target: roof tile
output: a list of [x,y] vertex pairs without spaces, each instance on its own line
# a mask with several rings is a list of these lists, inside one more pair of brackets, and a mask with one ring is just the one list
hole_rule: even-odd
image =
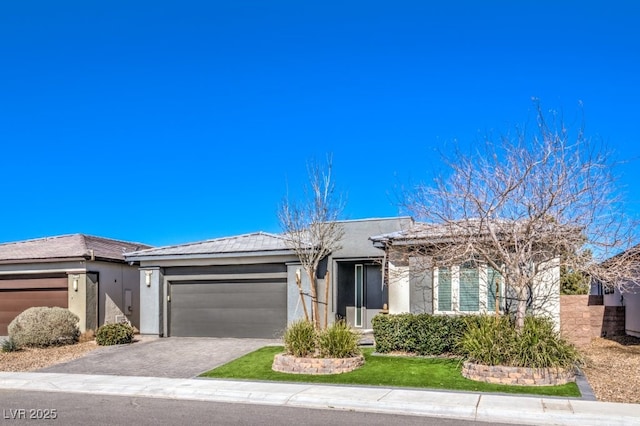
[[156,248],[128,253],[126,257],[153,256],[195,255],[210,254],[239,253],[289,250],[288,240],[284,236],[262,232],[257,232],[236,236],[219,238],[204,241],[164,247]]
[[23,260],[41,260],[55,258],[68,258],[89,257],[93,254],[95,258],[124,261],[124,252],[149,248],[152,247],[145,244],[122,241],[82,234],[73,234],[6,243],[0,244],[0,261]]

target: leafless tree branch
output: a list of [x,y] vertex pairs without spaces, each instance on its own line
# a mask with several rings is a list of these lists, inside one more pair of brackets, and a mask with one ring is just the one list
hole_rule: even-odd
[[[332,178],[332,157],[328,156],[325,168],[315,162],[310,162],[307,167],[309,179],[305,200],[297,203],[285,198],[280,207],[278,215],[280,223],[284,233],[287,237],[291,248],[296,254],[311,283],[310,295],[312,308],[310,318],[305,310],[306,319],[312,321],[317,328],[321,327],[320,318],[317,273],[320,262],[332,252],[341,248],[341,240],[344,234],[343,226],[337,221],[344,208],[343,200],[335,195],[335,188]],[[304,293],[300,292],[302,302],[305,307]],[[328,307],[328,300],[324,300],[325,311]],[[325,328],[327,320],[325,314]]]
[[430,246],[423,248],[438,265],[452,265],[474,260],[481,260],[502,273],[507,285],[514,290],[518,305],[517,314],[518,324],[522,323],[534,278],[557,264],[547,260],[558,258],[561,266],[606,283],[614,283],[620,286],[635,282],[639,256],[615,255],[630,248],[635,240],[634,224],[624,213],[621,194],[612,171],[615,164],[609,151],[585,137],[583,125],[575,132],[569,131],[561,117],[543,112],[539,103],[535,102],[537,119],[534,133],[516,128],[515,136],[505,135],[496,143],[487,138],[482,150],[471,154],[456,153],[445,159],[451,174],[436,179],[433,185],[419,185],[406,196],[406,208],[414,217],[427,223],[416,231],[414,238],[429,236]]

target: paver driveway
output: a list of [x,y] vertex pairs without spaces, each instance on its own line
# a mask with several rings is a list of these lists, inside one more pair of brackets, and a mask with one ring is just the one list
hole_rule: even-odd
[[176,337],[168,338],[144,338],[134,344],[101,347],[76,360],[42,369],[41,372],[49,372],[79,374],[95,374],[181,378],[192,378],[208,370],[221,365],[264,346],[280,344],[280,340],[264,339],[204,338]]

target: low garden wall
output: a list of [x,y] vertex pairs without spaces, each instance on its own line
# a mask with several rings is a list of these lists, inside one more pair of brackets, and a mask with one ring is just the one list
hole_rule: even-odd
[[561,336],[578,347],[584,347],[589,345],[593,337],[608,337],[625,335],[625,306],[604,306],[602,296],[584,295],[560,295]]
[[284,354],[279,354],[275,356],[272,368],[275,371],[287,373],[320,375],[327,374],[338,374],[352,371],[358,368],[364,364],[364,358],[362,355],[348,358],[305,358]]
[[496,384],[515,385],[543,386],[548,385],[560,385],[575,381],[575,374],[572,370],[568,370],[553,368],[534,368],[482,365],[464,361],[462,369],[462,375],[467,378],[473,380]]

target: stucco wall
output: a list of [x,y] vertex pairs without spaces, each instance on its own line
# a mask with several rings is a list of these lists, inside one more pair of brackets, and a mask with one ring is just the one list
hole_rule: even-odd
[[376,257],[382,257],[384,253],[381,249],[375,247],[369,238],[373,236],[394,232],[409,228],[412,223],[412,219],[404,216],[399,218],[369,219],[338,222],[343,226],[345,234],[341,242],[342,248],[332,253],[332,258],[353,258]]
[[[140,313],[140,324],[139,329],[141,334],[160,335],[161,313],[160,307],[161,305],[161,284],[163,280],[160,268],[156,267],[154,268],[141,268],[139,272]],[[147,272],[149,275],[149,285],[147,285]]]
[[[79,325],[80,332],[85,332],[87,329],[86,325],[87,295],[86,276],[83,272],[82,274],[70,274],[67,276],[68,286],[68,310],[79,317]],[[74,281],[76,281],[76,287],[74,287]]]
[[640,288],[637,288],[638,293],[624,293],[625,315],[625,333],[633,336],[640,337]]
[[[309,279],[300,264],[287,264],[287,323],[290,324],[299,320],[304,319],[304,310],[299,290],[296,283],[296,270],[300,270],[301,281],[304,292],[308,293],[310,289]],[[311,315],[311,303],[309,298],[305,298],[308,314]]]
[[22,264],[0,264],[0,273],[16,274],[17,273],[28,273],[51,272],[55,271],[64,272],[70,272],[75,271],[82,274],[86,269],[86,261],[82,260],[78,260],[76,261],[54,262],[26,263]]
[[[87,270],[98,273],[99,286],[98,319],[99,325],[116,322],[116,317],[123,315],[136,327],[140,328],[140,295],[139,272],[137,266],[130,266],[126,264],[103,262],[96,261],[94,262],[87,262]],[[131,306],[125,306],[125,295],[127,290],[131,291]]]
[[614,287],[610,293],[603,294],[604,306],[624,306],[625,304],[627,294],[625,292],[624,296],[617,287]]
[[388,308],[390,314],[394,314],[407,313],[411,312],[411,297],[410,274],[408,265],[401,265],[397,266],[391,262],[389,262],[388,267],[389,304]]
[[534,315],[547,316],[552,319],[555,325],[556,331],[560,331],[560,274],[559,259],[556,258],[541,265],[541,271],[534,279],[531,311]]
[[412,313],[433,313],[433,282],[432,263],[430,258],[426,257],[419,258],[413,257],[409,259],[411,272],[410,277],[410,307]]

